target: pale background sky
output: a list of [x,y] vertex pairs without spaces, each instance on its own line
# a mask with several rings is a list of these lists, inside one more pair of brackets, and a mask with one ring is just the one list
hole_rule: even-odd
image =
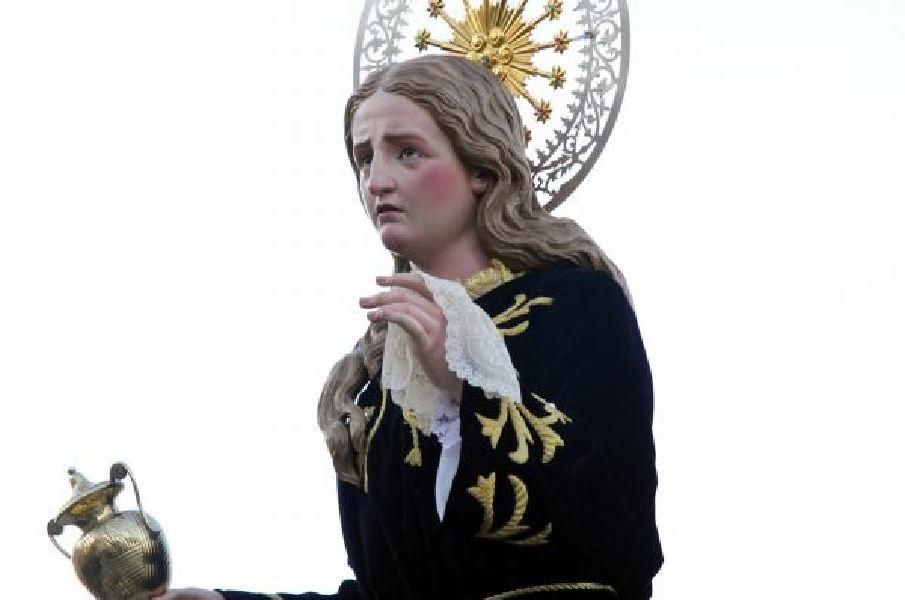
[[[315,402],[329,368],[367,326],[356,298],[376,289],[372,279],[391,265],[360,210],[341,141],[341,108],[350,90],[353,43],[360,2],[161,0],[154,2],[33,0],[0,3],[0,402],[2,598],[89,598],[45,535],[45,525],[68,497],[67,466],[99,480],[115,460],[126,460],[138,478],[145,507],[164,525],[173,556],[173,585],[228,586],[265,591],[331,591],[347,575],[331,466],[315,423]],[[620,121],[597,168],[560,212],[583,224],[628,275],[654,376],[660,489],[657,513],[667,562],[655,582],[655,598],[668,600],[898,598],[905,532],[903,362],[905,143],[905,4],[895,0],[791,0],[775,2],[633,0],[631,77]]]

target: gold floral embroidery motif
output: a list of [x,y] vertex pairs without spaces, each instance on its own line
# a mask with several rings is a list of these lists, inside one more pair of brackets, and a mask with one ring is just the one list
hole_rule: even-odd
[[527,319],[520,323],[511,327],[505,328],[499,327],[517,318],[528,315],[532,306],[551,306],[554,300],[552,297],[542,296],[536,297],[528,300],[526,294],[516,294],[514,304],[493,318],[493,322],[497,325],[498,329],[503,336],[514,336],[522,333],[529,327],[529,322]]
[[406,407],[403,411],[403,417],[411,432],[413,446],[403,461],[411,466],[421,466],[422,460],[419,442],[418,423],[414,410]]
[[513,489],[515,500],[512,513],[507,522],[496,530],[492,530],[494,517],[494,503],[496,480],[496,472],[491,472],[486,478],[479,475],[475,486],[468,488],[468,493],[477,500],[483,510],[483,520],[476,537],[500,541],[511,544],[526,546],[541,545],[547,543],[552,529],[552,523],[548,523],[541,531],[527,538],[511,539],[527,531],[531,528],[522,522],[526,511],[529,499],[528,489],[522,480],[513,474],[508,475],[508,479]]
[[488,292],[500,285],[522,276],[524,272],[513,272],[503,263],[495,258],[490,260],[490,266],[465,279],[459,280],[471,298],[475,299]]
[[496,449],[507,422],[511,422],[516,439],[516,449],[509,453],[510,460],[518,464],[523,464],[528,461],[529,453],[528,445],[535,443],[531,428],[540,440],[543,448],[541,462],[545,464],[551,461],[557,448],[566,445],[560,435],[553,430],[552,424],[572,422],[570,418],[560,411],[555,405],[532,393],[533,397],[541,402],[547,412],[547,416],[538,416],[533,413],[522,403],[503,397],[500,402],[500,413],[495,419],[476,413],[475,414],[481,425],[481,433],[489,439],[492,448]]
[[[368,491],[368,458],[371,443],[382,420],[385,411],[386,403],[386,389],[381,386],[381,401],[380,408],[375,421],[367,435],[364,451],[363,466],[362,465],[363,477],[363,489],[366,494]],[[366,422],[370,422],[376,407],[365,407],[364,410]]]

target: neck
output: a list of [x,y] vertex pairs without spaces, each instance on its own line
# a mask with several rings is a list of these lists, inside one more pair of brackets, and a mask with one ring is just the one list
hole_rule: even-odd
[[413,260],[422,271],[439,278],[454,280],[466,278],[487,267],[491,263],[478,242],[477,237],[472,235],[461,239],[449,245],[441,252],[433,256],[419,260]]

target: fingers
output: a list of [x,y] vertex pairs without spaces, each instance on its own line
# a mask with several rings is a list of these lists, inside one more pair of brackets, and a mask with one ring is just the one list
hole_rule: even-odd
[[398,273],[388,276],[379,276],[375,279],[379,285],[388,286],[397,286],[409,289],[419,294],[433,303],[433,297],[420,274],[408,272],[410,273]]
[[[393,303],[368,313],[368,317],[371,321],[384,320],[395,323],[403,328],[414,340],[421,349],[429,349],[433,344],[433,338],[431,334],[434,329],[424,312],[415,306],[398,303]],[[427,330],[431,326],[431,332]]]
[[445,337],[445,316],[434,300],[419,274],[413,273],[405,273],[386,277],[377,277],[377,282],[382,285],[393,286],[390,290],[359,299],[359,303],[363,308],[374,309],[367,315],[370,320],[375,321],[383,320],[396,323],[408,332],[422,351],[430,353],[443,344]]
[[[425,285],[419,274],[407,273],[386,277],[377,277],[377,282],[383,285],[394,286],[388,291],[361,298],[359,302],[361,307],[375,310],[367,315],[372,320],[385,318],[402,326],[419,341],[419,345],[426,348],[432,345],[433,338],[439,336],[445,337],[445,316]],[[409,319],[402,319],[406,315],[414,318],[420,324],[420,328],[413,325]],[[423,335],[424,339],[417,339]]]
[[395,303],[408,304],[418,308],[431,320],[440,321],[443,317],[442,311],[431,298],[429,299],[409,288],[399,287],[393,287],[391,290],[373,295],[361,298],[359,303],[362,308],[379,308],[383,306]]

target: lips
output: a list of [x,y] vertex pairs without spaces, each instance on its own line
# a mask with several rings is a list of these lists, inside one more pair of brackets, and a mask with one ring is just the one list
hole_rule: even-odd
[[401,209],[389,204],[383,204],[376,207],[375,212],[378,215],[388,212],[401,212]]

